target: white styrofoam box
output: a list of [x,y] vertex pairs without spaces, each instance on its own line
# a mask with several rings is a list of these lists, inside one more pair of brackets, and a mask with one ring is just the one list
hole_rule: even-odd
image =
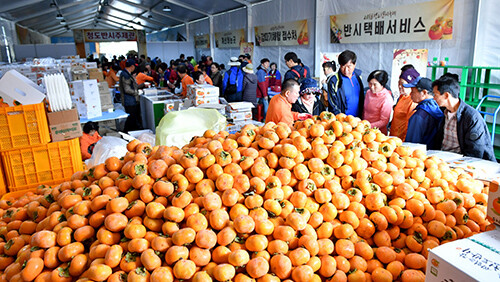
[[500,179],[496,179],[490,182],[489,191],[488,197],[487,212],[488,217],[492,217],[491,218],[495,224],[500,225]]
[[3,101],[11,106],[15,106],[14,100],[23,105],[36,104],[41,103],[45,97],[43,88],[38,85],[30,79],[24,76],[15,70],[10,70],[5,73],[0,80],[0,95],[3,99]]
[[84,62],[86,63],[82,64],[84,68],[90,69],[93,68],[97,68],[97,63],[95,62]]
[[201,85],[195,84],[191,84],[193,85],[188,85],[187,94],[187,96],[191,97],[202,96],[212,96],[216,95],[219,96],[219,88],[215,86],[208,84]]
[[408,142],[404,142],[403,141],[402,146],[406,146],[409,147],[410,151],[412,152],[418,149],[424,152],[428,151],[427,150],[427,146],[425,144],[413,143]]
[[232,113],[235,112],[241,112],[250,111],[255,106],[250,102],[234,102],[232,103],[228,103],[228,107],[227,108],[228,112]]
[[102,116],[101,103],[100,95],[97,83],[97,80],[81,80],[77,81],[70,82],[70,91],[72,100],[76,105],[80,118],[85,118],[89,119],[97,117]]
[[256,126],[263,126],[264,124],[264,123],[252,120],[244,120],[242,121],[235,121],[234,123],[230,124],[226,127],[226,131],[230,133],[233,133],[241,130],[244,126],[248,124],[252,124]]
[[157,96],[158,94],[158,89],[156,88],[144,88],[143,91],[144,91],[144,95],[147,96]]
[[198,106],[198,108],[215,109],[221,114],[224,115],[226,114],[226,105],[222,104],[202,104]]
[[466,239],[461,239],[441,245],[430,250],[427,262],[426,273],[426,281],[430,282],[453,281],[500,281],[500,231],[497,229],[475,235]]
[[192,101],[194,106],[197,106],[203,104],[218,104],[219,102],[219,95],[217,94],[212,94],[214,95],[199,96],[193,97],[195,98],[190,98]]
[[252,111],[250,110],[246,111],[236,112],[230,112],[228,116],[234,120],[247,120],[252,119]]

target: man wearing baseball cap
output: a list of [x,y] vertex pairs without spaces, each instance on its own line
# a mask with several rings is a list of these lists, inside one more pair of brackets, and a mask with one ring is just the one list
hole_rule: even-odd
[[408,79],[409,83],[402,85],[406,88],[411,88],[411,92],[410,95],[413,102],[418,104],[415,109],[416,110],[409,120],[407,133],[405,141],[407,142],[425,144],[427,145],[427,149],[436,149],[440,147],[440,142],[436,138],[440,122],[441,122],[444,116],[443,113],[436,102],[433,98],[434,94],[433,93],[432,81],[427,78],[419,77],[412,79]]

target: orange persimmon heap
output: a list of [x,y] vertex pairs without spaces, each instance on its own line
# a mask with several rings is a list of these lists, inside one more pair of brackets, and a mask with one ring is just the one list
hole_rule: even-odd
[[71,180],[54,187],[42,187],[19,198],[0,200],[0,281],[336,281],[424,281],[428,250],[441,244],[491,229],[492,225],[486,217],[487,187],[460,169],[453,169],[441,160],[403,146],[400,139],[386,136],[366,122],[348,115],[324,113],[311,119],[296,122],[293,129],[284,124],[268,123],[261,127],[246,125],[237,133],[207,131],[182,148],[152,145],[134,140],[127,145],[128,153],[121,159],[113,157],[89,170],[75,173]]

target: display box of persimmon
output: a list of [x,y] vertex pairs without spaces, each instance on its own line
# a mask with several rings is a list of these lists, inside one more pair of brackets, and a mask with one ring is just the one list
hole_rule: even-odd
[[495,224],[500,225],[500,179],[497,179],[490,182],[489,189],[488,201],[487,210],[487,215],[488,219],[492,220]]
[[467,238],[454,241],[435,247],[429,251],[426,270],[426,282],[459,281],[500,281],[500,231],[497,229],[490,231],[481,233]]

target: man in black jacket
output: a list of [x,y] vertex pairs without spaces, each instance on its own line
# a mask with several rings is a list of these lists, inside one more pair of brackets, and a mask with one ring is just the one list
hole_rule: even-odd
[[442,140],[441,149],[447,151],[451,151],[472,157],[480,158],[496,162],[490,135],[485,122],[479,112],[467,104],[459,98],[460,88],[458,81],[450,76],[445,75],[432,83],[434,98],[439,106],[444,108],[445,119],[441,122],[437,136],[438,140]]
[[340,66],[339,72],[328,81],[328,95],[329,111],[335,114],[344,113],[347,115],[351,115],[362,118],[364,103],[364,89],[361,77],[361,71],[355,68],[356,66],[356,54],[349,50],[341,52],[338,59]]
[[289,69],[285,74],[284,76],[284,80],[290,79],[294,79],[300,82],[299,83],[303,82],[301,81],[307,78],[311,78],[311,74],[306,70],[308,69],[304,67],[299,64],[299,61],[297,54],[293,52],[289,52],[285,55],[284,59],[286,64]]

